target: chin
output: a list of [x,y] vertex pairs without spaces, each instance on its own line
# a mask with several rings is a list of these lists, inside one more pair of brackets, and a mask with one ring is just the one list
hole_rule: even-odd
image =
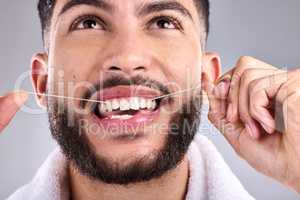
[[[92,179],[102,181],[106,183],[125,184],[146,181],[159,177],[168,171],[175,168],[183,159],[189,145],[192,141],[200,121],[200,107],[191,107],[191,110],[187,110],[187,105],[196,105],[195,102],[201,103],[196,98],[194,102],[186,102],[186,105],[182,105],[173,98],[158,99],[165,94],[162,90],[155,90],[150,87],[135,86],[139,84],[128,86],[116,86],[94,92],[88,97],[93,103],[80,104],[82,108],[87,109],[87,114],[74,116],[74,122],[72,126],[67,126],[71,118],[68,108],[62,113],[58,110],[59,106],[59,102],[51,99],[48,102],[48,110],[51,133],[62,149],[67,158],[82,174],[87,176]],[[189,134],[185,134],[185,122],[190,125]]]
[[117,128],[108,130],[103,127],[99,122],[94,122],[100,120],[95,118],[93,115],[89,121],[92,123],[96,123],[93,127],[99,127],[99,130],[96,132],[87,132],[87,138],[91,146],[94,150],[97,155],[108,159],[115,160],[129,161],[133,159],[141,158],[146,156],[149,157],[157,152],[161,151],[165,143],[167,136],[168,132],[163,132],[163,130],[159,130],[159,125],[163,123],[167,124],[169,120],[164,120],[157,116],[157,119],[149,123],[141,125],[135,126],[133,130],[124,130],[128,124],[124,125],[123,122],[117,124]]
[[83,129],[90,143],[98,154],[110,156],[114,158],[135,155],[146,155],[158,150],[161,149],[168,133],[168,126],[171,116],[165,109],[171,106],[167,100],[155,99],[162,94],[157,91],[152,89],[133,86],[119,86],[96,92],[91,98],[91,99],[101,102],[88,105],[91,112],[84,120]]

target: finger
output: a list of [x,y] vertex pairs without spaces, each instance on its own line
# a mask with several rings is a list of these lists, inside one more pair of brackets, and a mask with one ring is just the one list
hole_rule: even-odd
[[232,77],[233,70],[230,70],[223,75],[217,80],[215,81],[215,85],[216,87],[214,88],[213,95],[217,98],[223,99],[227,99],[227,98],[229,91],[230,84],[231,80],[231,75]]
[[[260,135],[260,129],[256,126],[258,125],[253,119],[250,112],[249,105],[250,101],[249,100],[251,94],[249,92],[249,86],[252,81],[260,79],[272,74],[279,73],[278,70],[270,69],[252,68],[244,71],[240,82],[239,95],[239,101],[238,110],[240,119],[244,122],[246,127],[252,138],[258,138]],[[266,128],[265,124],[263,124],[259,121],[262,126],[267,132],[272,133],[269,131],[271,130]]]
[[[237,123],[239,119],[239,113],[238,115],[239,107],[239,95],[240,81],[242,74],[248,69],[246,68],[238,67],[240,68],[235,68],[224,74],[217,82],[221,82],[225,80],[230,79],[231,83],[230,84],[230,88],[227,94],[227,98],[229,105],[227,106],[226,115],[226,121],[233,123]],[[244,114],[246,120],[244,120],[245,124],[245,128],[247,129],[247,133],[253,138],[255,139],[259,137],[259,130],[256,123],[254,121],[251,117],[246,117]],[[219,94],[220,92],[216,93]]]
[[290,88],[288,92],[283,92],[281,93],[285,94],[285,98],[282,97],[280,98],[284,99],[282,105],[283,118],[284,128],[284,133],[288,133],[286,135],[290,142],[291,142],[292,146],[298,146],[300,145],[296,142],[299,141],[300,123],[299,110],[298,110],[300,106],[300,80],[297,81],[289,85],[289,89]]
[[[226,99],[220,98],[219,97],[215,95],[216,87],[209,78],[205,75],[203,77],[205,84],[205,90],[207,94],[209,102],[209,113],[208,115],[210,120],[213,124],[217,126],[217,122],[224,119],[226,115],[225,110],[226,112]],[[223,89],[228,91],[229,89],[229,82],[226,82]],[[223,93],[228,93],[225,91],[223,91]]]
[[[206,90],[209,101],[209,107],[210,105],[208,117],[211,122],[223,135],[235,150],[237,152],[239,152],[240,147],[239,140],[243,128],[242,124],[238,123],[229,123],[226,118],[227,104],[227,99],[217,97],[215,91],[217,87],[212,83],[208,80],[204,82],[210,83],[210,85],[206,84],[206,86],[205,90]],[[232,72],[228,72],[226,76],[226,74],[217,81],[216,80],[216,84],[223,82],[221,81],[227,78],[224,78]],[[230,84],[228,81],[227,85],[225,93],[228,93]],[[203,77],[204,80],[207,77]]]
[[[228,96],[229,106],[228,104],[227,119],[231,122],[235,122],[240,119],[239,118],[239,96],[241,77],[242,79],[243,74],[246,70],[255,68],[266,69],[271,69],[275,70],[278,69],[264,62],[258,60],[254,58],[248,56],[244,56],[239,59],[233,72],[231,81],[230,90]],[[251,128],[254,128],[254,124],[253,127]]]
[[269,107],[271,103],[272,99],[282,104],[284,100],[289,94],[287,94],[284,88],[282,88],[284,84],[288,81],[287,72],[276,72],[275,74],[256,80],[250,83],[248,91],[249,91],[249,96],[250,100],[249,107],[249,111],[254,119],[257,120],[268,133],[272,133],[276,130],[276,126],[274,117],[273,117]]
[[16,92],[10,93],[4,96],[0,97],[0,132],[6,127],[16,113],[19,109],[26,101],[28,97],[27,93],[23,91],[19,91],[21,92]]
[[237,122],[239,119],[238,110],[239,100],[239,96],[240,80],[244,71],[245,69],[246,71],[246,66],[240,65],[242,64],[237,63],[237,67],[233,70],[232,74],[230,87],[228,95],[228,105],[227,114],[226,116],[227,120],[233,123],[233,122]]
[[[299,119],[299,115],[300,99],[300,81],[299,76],[295,79],[294,79],[289,76],[287,81],[281,85],[276,95],[276,102],[280,104],[282,106],[280,110],[279,111],[283,114],[284,130],[282,130],[286,133],[297,133],[294,136],[298,137],[299,129],[299,124],[297,119]],[[287,136],[289,137],[292,135],[290,134]]]

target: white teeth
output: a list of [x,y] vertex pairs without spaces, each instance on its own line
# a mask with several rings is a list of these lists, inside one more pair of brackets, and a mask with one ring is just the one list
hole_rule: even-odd
[[152,100],[148,100],[146,101],[147,107],[147,109],[152,109]]
[[130,115],[114,115],[110,118],[112,119],[116,119],[127,120],[132,118],[134,116]]
[[135,97],[136,98],[131,98],[130,101],[130,108],[133,110],[139,110],[140,106],[139,105],[139,98]]
[[119,109],[120,105],[118,100],[117,99],[113,99],[115,100],[112,100],[112,109],[115,110]]
[[120,109],[121,111],[125,111],[130,110],[130,103],[125,99],[121,99],[120,104]]
[[140,107],[141,109],[145,109],[147,107],[146,100],[147,99],[140,99]]
[[152,105],[151,109],[154,110],[155,109],[157,105],[156,101],[152,101]]
[[110,101],[106,101],[105,104],[107,112],[112,112],[113,108],[112,110],[112,102]]
[[98,106],[98,108],[101,113],[106,112],[106,108],[104,107],[102,103],[101,102]]
[[99,104],[99,111],[102,113],[110,112],[115,111],[123,111],[132,110],[149,109],[154,110],[157,106],[157,104],[155,100],[148,99],[136,97],[131,97],[133,98],[128,98],[108,100],[104,102]]

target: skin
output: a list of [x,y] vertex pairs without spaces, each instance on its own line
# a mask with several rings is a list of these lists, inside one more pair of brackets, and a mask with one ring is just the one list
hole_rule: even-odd
[[[222,133],[235,150],[237,154],[247,161],[250,165],[260,172],[279,181],[300,193],[300,175],[299,170],[300,150],[299,146],[300,142],[299,131],[300,116],[298,111],[300,104],[300,97],[299,93],[300,87],[299,77],[300,73],[299,69],[287,71],[281,70],[264,62],[248,56],[244,56],[239,59],[235,67],[216,81],[215,84],[221,86],[222,92],[217,90],[221,89],[212,85],[206,87],[210,101],[210,106],[209,119]],[[276,127],[275,118],[280,115],[284,116],[282,121],[283,127],[280,129]],[[274,105],[278,105],[276,112]]]
[[[298,163],[300,158],[300,139],[296,135],[297,129],[296,122],[300,119],[294,111],[297,106],[297,92],[287,97],[280,93],[282,98],[275,98],[281,89],[288,88],[288,91],[296,91],[300,86],[292,81],[279,81],[284,87],[277,86],[271,92],[271,98],[284,104],[290,109],[289,118],[286,125],[291,128],[285,130],[282,138],[276,131],[270,135],[265,135],[259,124],[265,122],[268,127],[273,128],[274,123],[254,114],[256,104],[267,113],[269,109],[264,106],[266,99],[263,92],[256,94],[255,100],[250,94],[257,90],[248,90],[253,88],[255,80],[260,81],[266,76],[264,69],[277,72],[276,68],[249,57],[240,59],[235,68],[218,80],[221,69],[220,59],[217,54],[204,52],[202,48],[203,30],[197,11],[192,0],[177,0],[191,12],[192,20],[174,11],[163,11],[139,17],[135,15],[136,9],[142,4],[148,4],[151,0],[133,0],[129,1],[117,0],[111,2],[114,9],[113,13],[89,6],[78,6],[59,17],[59,12],[67,1],[59,0],[55,8],[49,33],[47,35],[48,40],[47,47],[48,51],[34,55],[32,59],[32,80],[35,91],[42,94],[46,92],[46,87],[51,88],[53,93],[70,96],[67,87],[70,82],[74,83],[71,96],[82,98],[84,88],[74,86],[86,82],[94,83],[104,77],[108,77],[117,72],[110,67],[117,66],[118,72],[128,77],[136,75],[143,75],[159,81],[165,84],[176,83],[176,90],[188,88],[202,82],[203,88],[208,94],[211,107],[209,117],[213,124],[221,130],[238,153],[259,171],[268,175],[295,189],[300,193],[300,187],[297,183],[300,176]],[[77,172],[70,165],[70,172],[71,188],[74,199],[83,199],[87,197],[91,199],[139,199],[142,193],[145,199],[184,199],[188,177],[188,162],[186,157],[183,162],[174,170],[157,180],[153,180],[148,183],[134,184],[127,187],[112,185],[91,181]],[[92,134],[88,136],[98,154],[103,154],[115,159],[130,160],[130,155],[142,156],[154,149],[160,148],[165,138],[163,133],[153,135],[134,142],[119,143],[108,139],[96,140]],[[22,104],[26,102],[27,96],[26,92],[16,92],[0,97],[0,110],[5,110],[0,117],[0,132],[4,129]],[[103,18],[109,24],[108,29],[97,28],[93,30],[75,30],[69,31],[69,27],[81,13],[92,13]],[[184,30],[158,28],[154,23],[146,27],[146,23],[159,14],[176,16],[181,24]],[[224,78],[236,81],[234,74],[241,74],[237,80],[241,79],[243,84],[222,84],[218,87]],[[245,128],[245,122],[255,121],[255,131],[252,138]],[[168,122],[171,115],[167,112],[163,112],[156,123],[162,124]],[[38,103],[45,108],[47,100],[44,96],[37,95]],[[183,103],[179,101],[166,110],[174,110]],[[234,128],[223,130],[221,122]],[[61,80],[65,90],[59,90],[58,84]],[[260,92],[269,87],[263,88],[263,82],[259,82]],[[232,102],[233,108],[227,111],[228,102]],[[250,73],[243,73],[251,67],[255,69]],[[74,108],[79,108],[78,102],[73,101]],[[60,71],[64,72],[63,81],[58,73]],[[297,77],[296,72],[291,73],[291,77]],[[189,75],[194,78],[188,81]],[[226,119],[227,114],[232,122]],[[54,73],[50,73],[50,69],[54,69]],[[251,107],[246,106],[250,102]],[[288,97],[291,101],[287,102]]]
[[[150,4],[152,0],[139,0],[125,1],[121,0],[109,1],[114,11],[110,12],[93,6],[82,5],[74,7],[63,14],[59,15],[67,0],[59,0],[54,10],[50,31],[47,35],[48,40],[47,46],[48,52],[35,54],[32,59],[32,80],[35,91],[40,94],[44,94],[49,87],[50,93],[81,98],[86,88],[77,86],[83,83],[95,83],[118,73],[126,77],[142,75],[158,81],[170,87],[172,91],[198,86],[201,82],[202,73],[206,73],[214,81],[220,74],[220,59],[218,55],[213,53],[206,53],[202,51],[203,28],[196,8],[192,0],[183,0],[177,1],[190,12],[191,18],[183,15],[177,11],[166,10],[136,17],[136,13],[142,5]],[[146,183],[133,184],[128,186],[113,185],[92,181],[78,173],[70,164],[70,182],[73,199],[118,199],[139,199],[143,193],[143,199],[184,199],[188,178],[188,162],[187,157],[173,170],[158,179],[152,180]],[[162,129],[154,134],[148,134],[140,139],[129,141],[114,140],[108,137],[100,140],[93,134],[87,135],[97,154],[106,156],[111,159],[123,161],[125,165],[133,158],[142,157],[157,149],[161,148],[166,138],[166,129]],[[80,29],[81,25],[76,24],[74,29],[70,29],[81,14],[93,14],[103,19],[107,25],[98,24],[94,29]],[[166,106],[154,124],[168,124],[171,117],[170,111],[175,110],[188,100],[183,100]],[[162,28],[151,20],[160,15],[167,16],[172,15],[181,25],[181,29],[170,21],[170,27]],[[15,107],[1,115],[3,127],[7,124],[19,107]],[[48,99],[41,95],[36,95],[40,106],[46,107]],[[13,98],[9,95],[1,98],[1,107],[6,107],[6,102]],[[72,108],[79,108],[79,101],[72,101]],[[71,87],[72,94],[68,93],[69,83],[74,83]],[[91,124],[90,115],[86,115],[85,119]],[[100,130],[100,134],[104,134],[105,130]],[[63,85],[63,91],[59,86]]]

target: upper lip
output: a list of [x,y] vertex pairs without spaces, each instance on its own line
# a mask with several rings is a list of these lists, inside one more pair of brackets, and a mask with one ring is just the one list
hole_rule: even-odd
[[98,101],[103,101],[114,99],[117,99],[135,97],[139,97],[149,99],[156,98],[160,96],[162,94],[158,91],[147,87],[141,86],[118,86],[114,87],[106,89],[100,91],[95,94]]

